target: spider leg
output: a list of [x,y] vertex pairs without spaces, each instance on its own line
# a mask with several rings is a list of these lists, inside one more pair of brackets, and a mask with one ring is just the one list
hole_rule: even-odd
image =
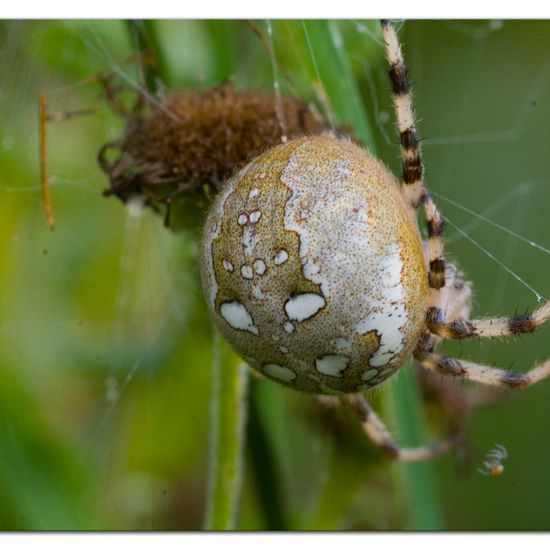
[[412,90],[408,78],[408,72],[404,59],[399,39],[391,21],[382,19],[381,23],[386,55],[390,68],[389,72],[392,88],[395,114],[400,137],[402,164],[402,176],[404,184],[403,195],[407,204],[416,212],[421,200],[423,192],[423,168],[420,150],[420,143],[415,124],[415,118],[413,108]]
[[429,330],[441,338],[452,339],[464,339],[477,336],[489,338],[509,336],[532,332],[550,318],[550,300],[530,314],[506,318],[502,317],[486,318],[471,320],[454,320],[447,323],[443,310],[437,307],[429,307],[427,314],[427,325]]
[[486,457],[492,461],[493,461],[497,463],[506,458],[500,451],[495,450],[488,453],[487,453]]
[[[424,335],[413,354],[422,367],[451,376],[457,376],[487,385],[508,388],[523,388],[538,382],[550,375],[550,359],[534,367],[528,373],[516,373],[492,367],[433,353],[434,345],[433,336]],[[437,307],[430,307],[427,316],[427,325],[430,331],[439,338],[458,339],[464,339],[472,337],[500,337],[532,332],[550,318],[550,302],[546,302],[532,314],[508,318],[489,318],[473,320],[458,319],[450,322],[446,322],[443,310]]]
[[428,302],[429,306],[435,305],[439,300],[439,291],[445,284],[445,262],[443,256],[443,221],[437,207],[430,196],[423,182],[423,168],[420,145],[413,108],[412,91],[399,39],[392,23],[383,19],[381,23],[387,58],[390,68],[389,73],[392,87],[395,114],[400,137],[402,164],[402,177],[404,185],[401,190],[404,200],[409,206],[414,217],[422,201],[426,219],[428,232],[429,286]]
[[363,428],[365,432],[375,445],[391,458],[400,461],[406,462],[423,460],[435,457],[448,451],[454,448],[461,442],[462,438],[460,433],[448,439],[431,445],[408,448],[401,448],[396,442],[385,425],[369,404],[365,397],[361,394],[350,394],[345,398],[350,404],[362,423]]
[[439,210],[426,189],[424,189],[424,193],[422,199],[424,206],[428,236],[427,244],[429,268],[428,273],[428,311],[442,301],[442,290],[446,284],[446,264],[443,253],[443,233],[444,225]]
[[501,458],[507,458],[508,456],[507,450],[504,446],[500,444],[496,444],[495,446],[500,455]]
[[523,388],[535,384],[550,375],[550,359],[534,367],[526,373],[516,373],[489,366],[434,353],[425,349],[420,344],[415,351],[414,356],[422,367],[445,375],[458,377],[491,386],[506,388]]
[[[450,262],[445,262],[445,273],[444,275],[445,283],[437,292],[430,296],[432,305],[428,308],[428,312],[437,310],[439,315],[445,319],[450,318],[450,319],[464,321],[469,319],[471,310],[472,292],[470,283],[466,281],[463,274],[456,265]],[[429,335],[429,342],[424,347],[431,352],[443,337],[436,331],[429,330],[430,326],[427,320],[427,324],[426,339]],[[426,255],[429,255],[428,243],[425,243]]]

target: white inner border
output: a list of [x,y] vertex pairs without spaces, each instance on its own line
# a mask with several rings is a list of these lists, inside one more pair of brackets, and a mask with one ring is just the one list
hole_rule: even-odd
[[550,3],[537,0],[524,0],[520,2],[505,2],[464,0],[458,3],[438,2],[431,0],[418,0],[414,2],[402,0],[391,0],[383,2],[358,2],[354,0],[340,0],[336,3],[332,2],[309,4],[286,0],[252,3],[244,0],[197,2],[177,2],[166,0],[138,4],[124,0],[116,1],[98,0],[94,2],[78,3],[65,0],[50,0],[46,2],[35,0],[21,0],[17,2],[2,2],[0,17],[8,19],[27,19],[31,18],[46,19],[134,18],[201,19],[267,19],[289,18],[366,19],[390,18],[401,19],[454,19],[458,18],[475,19],[529,19],[550,17]]

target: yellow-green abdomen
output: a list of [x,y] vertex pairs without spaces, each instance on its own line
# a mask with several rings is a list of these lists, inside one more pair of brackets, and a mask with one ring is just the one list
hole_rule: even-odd
[[382,164],[350,142],[326,135],[299,139],[275,147],[254,160],[231,179],[212,205],[205,228],[202,247],[202,276],[207,302],[218,327],[240,355],[253,367],[272,379],[300,390],[316,393],[353,392],[375,386],[391,375],[410,354],[422,330],[426,308],[427,277],[421,243],[416,226],[406,209],[394,178]]

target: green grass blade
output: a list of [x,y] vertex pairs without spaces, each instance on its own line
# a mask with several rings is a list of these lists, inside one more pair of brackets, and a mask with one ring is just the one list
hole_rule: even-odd
[[212,374],[211,418],[210,483],[206,518],[204,528],[208,530],[234,530],[241,482],[242,455],[247,405],[246,400],[248,376],[248,368],[216,331],[214,339],[214,352]]
[[213,65],[213,77],[218,84],[229,80],[235,68],[235,59],[233,50],[234,38],[234,34],[238,28],[236,22],[231,22],[220,20],[210,20],[205,22],[205,28],[210,40],[212,50],[216,53]]
[[[400,481],[400,496],[405,506],[406,516],[404,528],[410,530],[443,530],[444,526],[441,509],[438,505],[438,498],[436,482],[431,461],[396,464],[396,476]],[[403,446],[411,447],[426,444],[426,436],[422,421],[422,405],[419,386],[414,368],[411,364],[406,364],[396,380],[391,386],[391,390],[386,393],[386,409],[390,409],[393,417],[399,443]]]
[[288,520],[286,516],[285,503],[279,466],[275,457],[273,435],[269,430],[268,422],[266,418],[266,409],[270,408],[270,412],[278,410],[279,403],[275,403],[266,393],[261,391],[261,382],[251,377],[249,392],[249,416],[247,428],[247,448],[248,464],[252,472],[257,489],[258,497],[258,506],[261,510],[265,519],[265,528],[270,531],[283,531],[288,529]]
[[144,83],[148,91],[154,94],[158,92],[159,84],[159,79],[165,83],[169,81],[169,77],[164,55],[156,30],[155,21],[147,20],[129,20],[127,23],[131,40],[137,52],[152,55],[152,61],[144,60],[140,64],[143,74]]
[[355,134],[364,144],[370,147],[374,144],[374,132],[370,126],[357,83],[352,70],[338,26],[334,21],[321,20],[303,21],[303,29],[311,57],[315,60],[315,71],[320,79],[331,106],[340,122],[352,125]]

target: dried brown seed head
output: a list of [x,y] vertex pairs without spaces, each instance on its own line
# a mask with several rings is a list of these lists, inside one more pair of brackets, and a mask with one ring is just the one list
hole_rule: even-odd
[[[229,84],[200,91],[187,90],[175,93],[158,105],[148,104],[147,113],[132,120],[128,125],[125,136],[119,142],[106,144],[100,153],[100,164],[110,178],[111,186],[105,193],[115,195],[125,202],[132,196],[145,195],[147,204],[170,203],[181,195],[206,186],[219,190],[237,168],[270,147],[280,143],[284,135],[289,139],[306,135],[317,134],[328,129],[325,121],[306,102],[290,97],[277,98],[274,93],[262,90],[237,90]],[[108,149],[115,149],[116,157],[112,163],[105,160]]]

